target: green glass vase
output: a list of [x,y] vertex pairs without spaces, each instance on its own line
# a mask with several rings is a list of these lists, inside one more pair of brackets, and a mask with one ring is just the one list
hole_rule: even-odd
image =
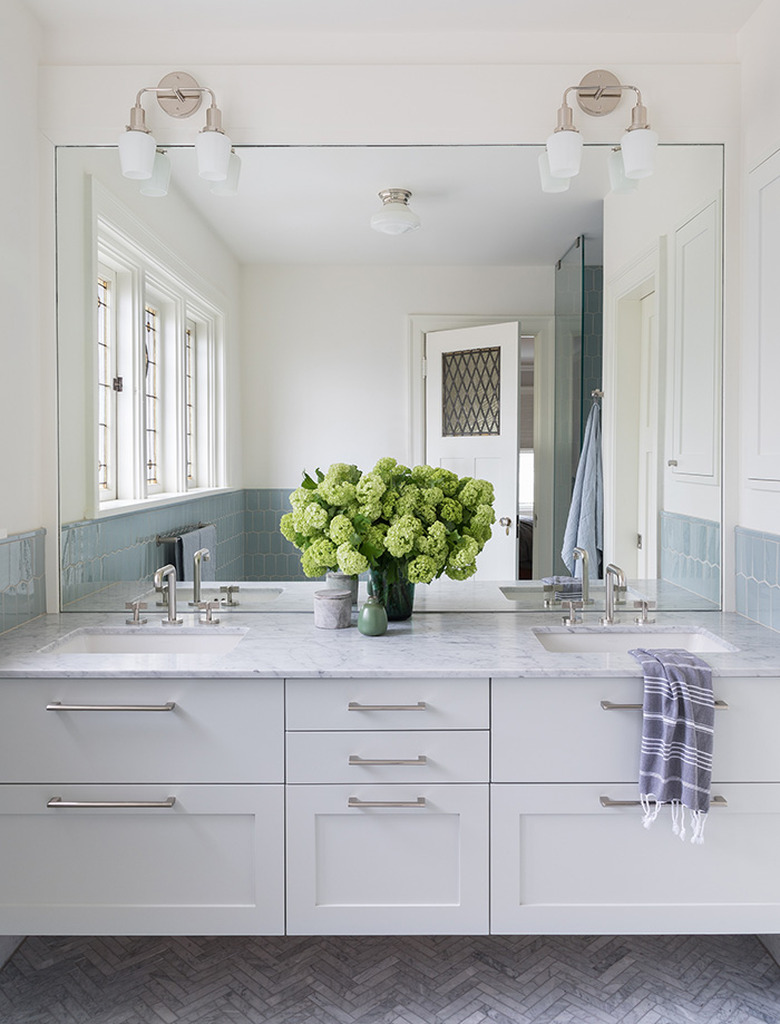
[[381,569],[369,569],[368,593],[376,597],[384,607],[389,621],[403,621],[410,618],[412,614],[414,597],[414,584],[409,582],[402,570],[398,566],[389,571]]

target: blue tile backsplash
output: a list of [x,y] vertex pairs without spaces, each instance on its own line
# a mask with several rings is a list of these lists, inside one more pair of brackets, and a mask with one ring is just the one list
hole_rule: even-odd
[[202,497],[155,509],[134,511],[94,520],[86,520],[63,525],[61,540],[62,606],[66,608],[117,581],[132,579],[149,586],[155,569],[165,562],[173,560],[174,545],[156,543],[158,537],[174,536],[199,523],[214,523],[217,530],[217,545],[212,557],[217,578],[239,582],[244,580],[303,579],[298,551],[279,534],[279,519],[289,507],[290,488],[246,489]]
[[680,514],[661,511],[661,578],[713,602],[716,606],[720,601],[721,567],[721,531],[719,522]]
[[41,529],[0,539],[0,633],[46,613],[44,544],[45,530]]
[[736,612],[772,629],[780,630],[780,535],[735,527],[736,586]]

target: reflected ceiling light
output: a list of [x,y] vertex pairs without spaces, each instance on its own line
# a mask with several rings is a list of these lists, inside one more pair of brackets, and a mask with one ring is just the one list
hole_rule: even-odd
[[220,196],[234,196],[238,194],[238,186],[241,168],[241,162],[235,150],[231,150],[228,165],[227,177],[222,181],[211,182],[210,189],[212,194]]
[[196,137],[195,145],[199,176],[210,182],[221,182],[227,180],[231,153],[231,143],[222,127],[222,114],[216,103],[215,95],[210,88],[200,87],[193,77],[183,72],[173,72],[163,77],[157,87],[145,87],[137,93],[135,104],[130,110],[130,122],[119,140],[119,151],[122,174],[131,179],[148,180],[154,176],[157,144],[146,124],[141,98],[146,93],[154,93],[163,112],[174,118],[187,118],[200,108],[205,92],[210,96],[211,102],[206,111],[206,123]]
[[378,192],[383,204],[382,208],[371,217],[370,226],[375,230],[386,234],[397,235],[416,229],[420,226],[420,217],[407,205],[412,194],[408,189],[390,188]]
[[557,193],[569,190],[571,181],[570,177],[561,178],[553,176],[550,171],[549,158],[546,150],[539,155],[538,162],[542,191],[546,193]]
[[611,192],[615,194],[629,194],[637,191],[639,184],[639,180],[635,178],[628,178],[625,173],[625,168],[623,155],[620,147],[614,147],[611,151],[608,158],[608,169]]
[[647,122],[647,113],[638,88],[632,85],[624,85],[611,73],[602,69],[588,73],[577,86],[568,87],[564,92],[561,106],[558,111],[556,127],[545,143],[550,175],[555,179],[571,178],[579,174],[583,141],[573,121],[572,110],[567,101],[569,93],[575,92],[580,109],[591,116],[605,116],[615,109],[624,90],[633,90],[636,94],[636,103],[632,110],[631,121],[620,141],[624,175],[628,179],[639,179],[651,175],[658,138]]
[[155,153],[151,177],[142,181],[139,191],[143,195],[153,197],[162,197],[167,196],[171,172],[171,163],[166,151],[158,149]]

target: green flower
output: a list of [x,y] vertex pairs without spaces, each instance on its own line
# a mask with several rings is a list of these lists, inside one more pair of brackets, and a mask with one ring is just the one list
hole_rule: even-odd
[[410,514],[405,514],[389,527],[385,540],[386,548],[390,554],[397,558],[401,558],[412,550],[415,540],[424,530],[420,521]]
[[452,498],[444,498],[440,504],[439,509],[439,513],[442,519],[453,524],[458,524],[462,521],[463,515],[463,508],[460,502]]
[[329,534],[330,538],[338,545],[351,541],[354,533],[353,525],[350,519],[344,514],[338,514],[330,521]]
[[356,485],[356,493],[359,502],[366,504],[378,503],[387,489],[387,484],[380,474],[375,471],[363,475]]
[[439,568],[430,556],[421,553],[409,562],[407,568],[407,579],[413,583],[430,583],[435,577]]
[[463,568],[458,568],[447,566],[445,571],[448,578],[455,580],[465,580],[475,574],[477,568],[476,563],[472,563],[472,564]]
[[339,569],[343,572],[349,575],[358,575],[368,570],[369,564],[366,557],[348,543],[343,543],[337,547],[336,555]]

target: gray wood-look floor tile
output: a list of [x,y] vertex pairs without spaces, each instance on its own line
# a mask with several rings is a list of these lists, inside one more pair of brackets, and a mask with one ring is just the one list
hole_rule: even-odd
[[780,968],[753,936],[549,937],[416,937],[265,938],[29,937],[0,972],[0,1023],[5,1024],[780,1024]]

